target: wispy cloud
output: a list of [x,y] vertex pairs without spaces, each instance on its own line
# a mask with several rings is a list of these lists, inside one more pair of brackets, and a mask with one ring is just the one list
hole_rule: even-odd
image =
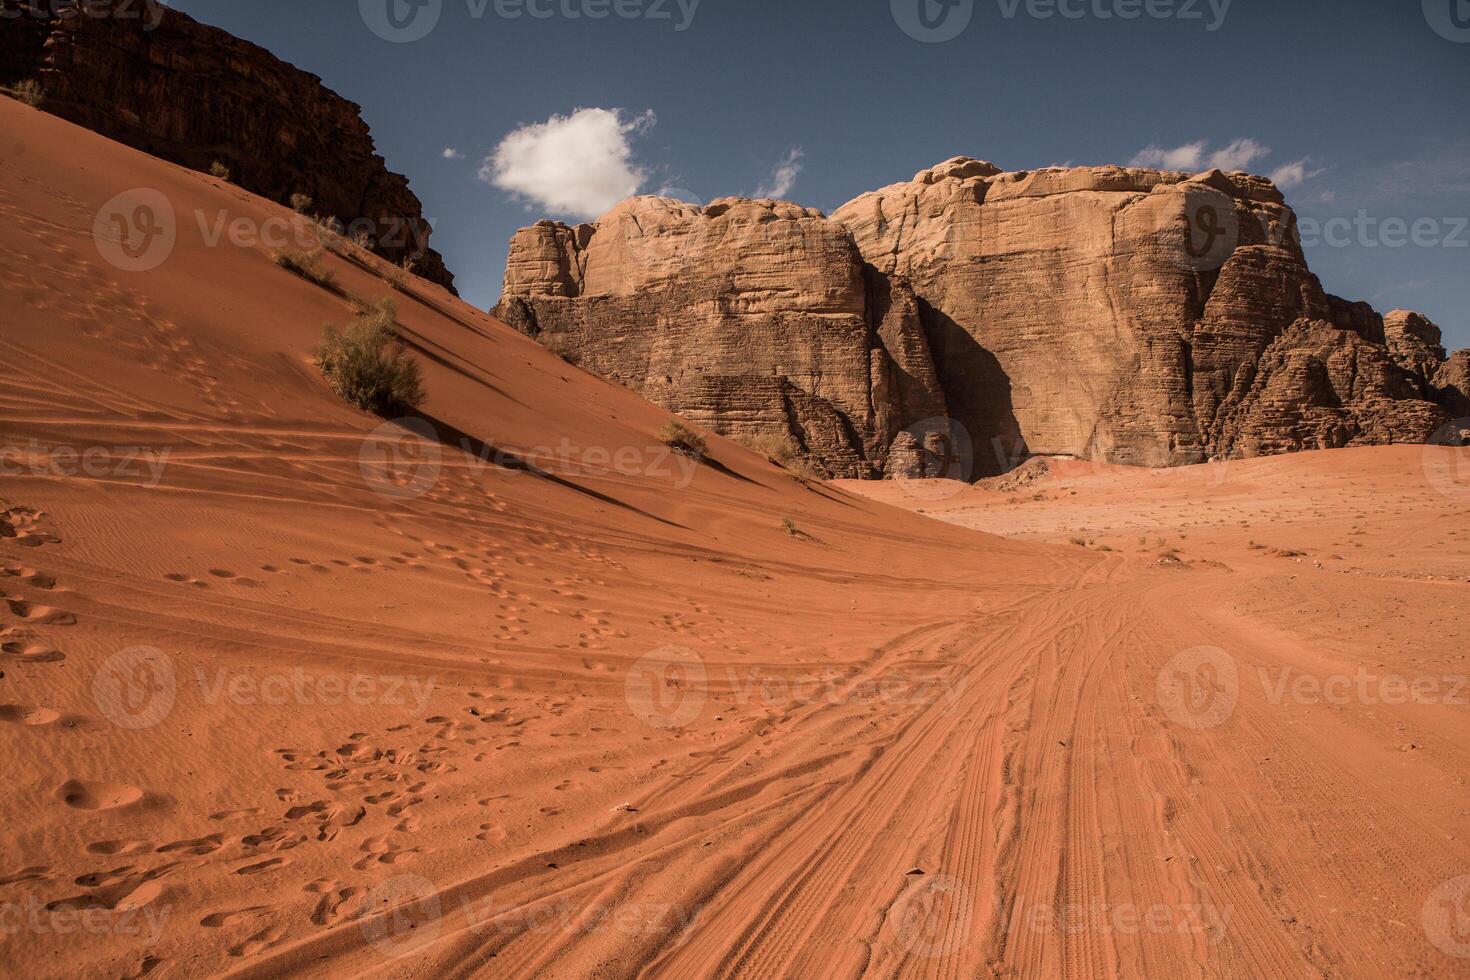
[[1279,188],[1284,190],[1297,187],[1323,172],[1321,169],[1309,169],[1310,158],[1305,158],[1282,166],[1272,171],[1269,176],[1273,183]]
[[456,148],[446,147],[442,152],[443,159],[450,160],[461,160],[465,158],[465,154]]
[[1179,171],[1196,172],[1216,168],[1227,172],[1247,169],[1254,162],[1269,155],[1272,151],[1255,139],[1242,137],[1212,151],[1207,140],[1201,140],[1170,148],[1152,144],[1139,152],[1130,160],[1129,166],[1158,168]]
[[754,193],[757,198],[765,198],[784,199],[793,188],[802,170],[801,161],[805,154],[801,148],[793,147],[782,161],[775,166],[769,179],[761,184]]
[[480,168],[478,178],[525,201],[528,207],[545,209],[556,215],[587,219],[600,216],[619,202],[636,194],[650,174],[634,162],[633,141],[653,127],[657,119],[651,110],[631,117],[621,109],[583,108],[566,116],[554,115],[544,122],[525,125],[506,135]]

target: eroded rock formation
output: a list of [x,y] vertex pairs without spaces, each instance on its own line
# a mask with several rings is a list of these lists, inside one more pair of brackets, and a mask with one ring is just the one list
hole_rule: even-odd
[[913,292],[900,280],[870,273],[844,227],[811,210],[782,202],[729,200],[699,207],[649,196],[626,201],[593,225],[572,227],[546,222],[520,231],[512,241],[500,316],[588,369],[627,385],[656,402],[730,436],[787,435],[836,476],[872,476],[885,470],[888,447],[898,432],[917,421],[947,414]]
[[380,254],[396,262],[413,256],[417,274],[451,288],[454,282],[440,255],[428,246],[431,229],[405,177],[388,171],[357,106],[324,87],[318,77],[287,64],[265,50],[151,0],[88,0],[83,4],[0,0],[0,85],[35,79],[44,94],[42,108],[128,145],[195,170],[207,170],[216,159],[228,167],[236,184],[284,204],[297,192],[313,197],[315,211],[338,218],[350,232],[365,231]]
[[923,421],[945,413],[958,422],[973,443],[973,476],[1004,472],[1031,455],[1063,455],[1155,466],[1350,444],[1422,441],[1447,420],[1444,402],[1464,379],[1447,365],[1437,328],[1415,313],[1380,316],[1367,305],[1329,296],[1308,268],[1282,194],[1265,178],[1212,171],[1197,175],[1106,166],[1007,173],[985,161],[957,158],[842,206],[829,218],[794,205],[729,199],[703,209],[648,197],[626,203],[595,223],[573,227],[548,222],[520,231],[512,243],[500,313],[562,352],[723,433],[785,428],[837,474],[914,475],[930,470],[913,452]]

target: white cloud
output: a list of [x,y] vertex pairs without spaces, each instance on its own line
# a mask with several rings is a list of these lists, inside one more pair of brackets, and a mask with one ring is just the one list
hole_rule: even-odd
[[1271,172],[1269,176],[1272,181],[1278,188],[1287,189],[1301,185],[1307,180],[1320,174],[1322,170],[1309,170],[1308,166],[1310,158],[1305,158],[1292,163],[1284,165]]
[[1271,150],[1252,138],[1241,138],[1211,152],[1208,142],[1204,140],[1189,143],[1173,148],[1150,145],[1135,155],[1128,166],[1156,168],[1175,171],[1196,172],[1217,168],[1224,171],[1244,170],[1254,162],[1270,154]]
[[1254,139],[1246,138],[1236,140],[1210,155],[1207,167],[1229,172],[1247,169],[1253,162],[1270,154],[1271,150]]
[[600,216],[619,202],[636,194],[649,173],[633,161],[632,140],[652,127],[657,120],[651,110],[629,119],[621,109],[578,109],[567,116],[554,115],[545,122],[525,125],[506,135],[480,168],[478,178],[525,201],[530,206],[547,210],[556,215],[587,219]]
[[1166,149],[1157,145],[1150,145],[1135,155],[1128,164],[1132,167],[1158,168],[1181,171],[1198,171],[1207,144],[1201,141],[1188,144],[1172,149]]
[[754,193],[756,198],[784,199],[793,188],[802,169],[801,159],[805,156],[803,150],[794,147],[774,169],[769,179],[761,184]]
[[447,147],[442,152],[442,158],[448,160],[460,160],[464,159],[465,154],[455,148]]

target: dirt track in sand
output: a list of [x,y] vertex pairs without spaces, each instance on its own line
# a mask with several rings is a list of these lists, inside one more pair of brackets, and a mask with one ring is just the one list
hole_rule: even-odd
[[[597,976],[1363,976],[1467,973],[1467,801],[1466,576],[1470,574],[1466,482],[1427,480],[1418,447],[1354,450],[1159,473],[1084,467],[1009,493],[873,485],[806,488],[733,443],[712,439],[713,465],[691,468],[659,452],[660,411],[573,368],[431,286],[394,290],[372,257],[330,261],[344,291],[392,295],[431,392],[424,411],[449,439],[423,481],[383,492],[381,461],[399,444],[326,392],[309,361],[321,324],[351,317],[347,299],[288,275],[261,245],[207,245],[194,216],[224,211],[260,225],[285,213],[229,185],[165,165],[0,99],[0,282],[5,357],[0,362],[1,443],[30,455],[0,475],[0,731],[6,785],[0,865],[0,958],[22,974]],[[177,213],[177,244],[156,270],[133,274],[110,264],[93,239],[94,217],[115,195],[140,187],[162,192]],[[56,449],[103,449],[85,468]]]

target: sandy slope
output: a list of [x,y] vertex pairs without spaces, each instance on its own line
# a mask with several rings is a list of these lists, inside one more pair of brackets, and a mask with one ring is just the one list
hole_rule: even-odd
[[[854,491],[915,500],[897,486],[806,488],[746,451],[715,438],[711,464],[689,469],[663,455],[654,435],[667,416],[621,389],[595,380],[429,285],[394,291],[373,259],[332,260],[343,291],[396,295],[402,325],[428,375],[427,417],[448,443],[383,484],[393,434],[330,395],[309,360],[322,323],[350,319],[348,300],[278,269],[266,244],[207,244],[220,213],[253,227],[284,212],[227,184],[174,168],[0,99],[0,445],[12,452],[0,480],[0,760],[8,777],[0,808],[0,964],[23,975],[692,976],[1353,976],[1466,973],[1469,936],[1445,912],[1468,898],[1465,705],[1324,703],[1264,697],[1256,670],[1450,677],[1465,672],[1466,499],[1426,492],[1416,450],[1381,450],[1239,464],[1222,483],[1207,472],[1084,474],[1074,498],[1055,477],[1015,495],[976,490],[919,505],[951,521],[1044,541],[1012,540],[903,512]],[[110,264],[105,202],[138,187],[160,191],[174,209],[177,243],[157,269],[132,273]],[[1306,554],[1286,558],[1248,547],[1251,539]],[[1108,552],[1064,543],[1081,529]]]

